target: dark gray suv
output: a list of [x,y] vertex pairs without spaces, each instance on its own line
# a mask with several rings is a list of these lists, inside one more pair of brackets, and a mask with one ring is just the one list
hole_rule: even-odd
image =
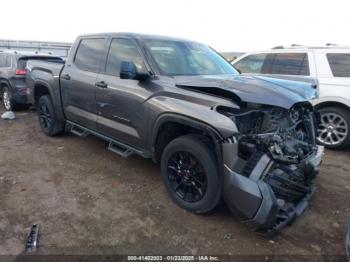
[[65,62],[62,59],[62,58],[49,55],[50,54],[41,54],[37,52],[22,52],[12,51],[0,51],[0,92],[3,102],[5,109],[9,111],[17,109],[19,107],[28,105],[27,100],[28,91],[29,91],[25,82],[25,76],[27,72],[26,65],[28,60],[44,60],[48,61],[52,60]]

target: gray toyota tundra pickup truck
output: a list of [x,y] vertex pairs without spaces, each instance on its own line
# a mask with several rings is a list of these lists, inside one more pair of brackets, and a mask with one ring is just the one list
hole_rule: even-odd
[[30,61],[27,66],[27,82],[31,91],[30,100],[38,108],[39,122],[43,132],[49,136],[59,135],[67,129],[79,136],[95,135],[109,142],[108,149],[124,157],[137,154],[160,164],[161,175],[172,199],[182,208],[197,213],[209,212],[224,200],[231,211],[243,222],[262,234],[272,234],[291,222],[304,211],[315,190],[314,182],[323,153],[323,148],[315,144],[315,116],[311,104],[307,101],[315,96],[315,89],[309,84],[263,77],[242,76],[227,62],[210,47],[196,42],[173,38],[125,33],[113,33],[79,36],[73,45],[65,65],[52,62]]

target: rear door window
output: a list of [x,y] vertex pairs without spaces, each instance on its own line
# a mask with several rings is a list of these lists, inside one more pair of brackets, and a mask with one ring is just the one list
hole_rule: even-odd
[[256,54],[252,55],[249,55],[234,64],[234,67],[240,71],[242,73],[255,73],[260,74],[258,73],[263,73],[263,69],[265,61],[266,55],[267,54]]
[[5,66],[5,62],[6,58],[5,54],[1,54],[0,52],[0,68],[6,67]]
[[272,74],[291,75],[301,75],[308,76],[310,75],[308,57],[307,53],[278,53],[274,55],[274,58],[272,62],[271,67],[268,73]]
[[3,67],[10,68],[12,65],[12,59],[11,55],[7,55],[5,61],[5,66]]
[[350,54],[342,53],[328,53],[327,56],[328,61],[332,72],[334,77],[350,77]]
[[7,68],[11,67],[11,55],[5,54],[0,54],[0,68]]
[[99,71],[99,64],[104,50],[105,40],[104,38],[89,38],[85,39],[82,39],[80,43],[77,51],[75,57],[74,63],[81,69],[86,71],[97,72]]

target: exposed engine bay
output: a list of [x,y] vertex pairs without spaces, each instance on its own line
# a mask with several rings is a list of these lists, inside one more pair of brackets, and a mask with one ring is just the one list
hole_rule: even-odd
[[[231,118],[236,125],[240,133],[241,156],[244,154],[245,148],[249,151],[250,147],[265,152],[269,152],[273,159],[288,163],[298,163],[312,153],[315,148],[315,141],[313,119],[313,114],[311,109],[302,105],[298,105],[289,110],[276,107],[268,107],[257,109],[252,108],[241,110],[236,109],[218,108],[218,111]],[[247,159],[247,156],[242,157]]]
[[[316,161],[311,161],[315,156],[319,148],[315,143],[314,126],[315,119],[312,108],[307,102],[294,105],[290,110],[273,106],[266,106],[255,104],[249,104],[245,107],[238,109],[229,108],[220,106],[215,109],[219,112],[230,118],[236,125],[239,132],[235,136],[235,141],[228,142],[235,144],[237,153],[234,161],[227,165],[230,173],[237,177],[231,177],[226,187],[232,186],[232,190],[226,190],[230,198],[244,198],[246,202],[242,204],[238,202],[231,205],[231,209],[249,225],[257,231],[268,233],[274,232],[288,223],[297,215],[301,213],[307,206],[306,201],[314,193],[314,179],[317,174],[317,167],[320,160],[320,155]],[[258,217],[260,212],[267,212],[270,214],[259,215],[269,219],[263,223]],[[269,199],[269,210],[262,211],[261,207],[268,204],[262,204]],[[247,184],[247,192],[241,191],[237,193],[238,188],[242,189],[242,183]],[[259,186],[257,192],[248,192],[253,190],[254,183]],[[257,204],[260,199],[255,196],[260,193],[262,200]],[[240,181],[241,176],[248,178]],[[255,213],[250,211],[256,209]],[[250,205],[250,209],[245,208]]]

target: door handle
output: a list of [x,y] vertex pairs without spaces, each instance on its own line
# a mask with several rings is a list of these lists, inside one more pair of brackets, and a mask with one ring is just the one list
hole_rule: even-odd
[[66,80],[70,80],[71,78],[69,74],[65,74],[61,76],[61,78]]
[[109,86],[103,81],[99,81],[101,82],[97,82],[96,81],[95,86],[101,88],[106,88]]

